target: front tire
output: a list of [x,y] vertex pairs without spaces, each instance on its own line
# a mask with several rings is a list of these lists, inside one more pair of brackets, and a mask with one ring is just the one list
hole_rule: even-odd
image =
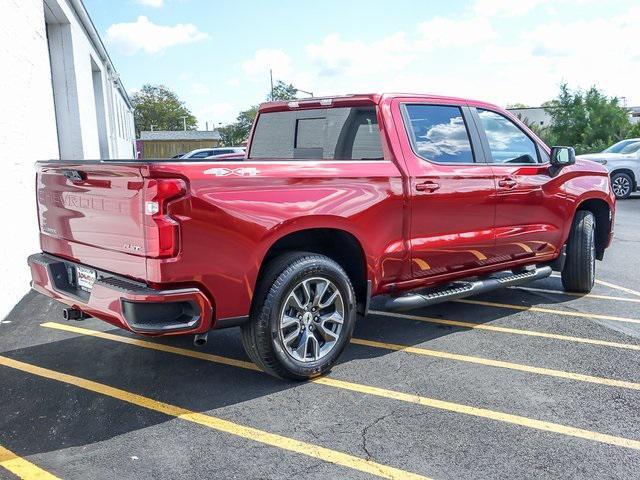
[[561,276],[564,289],[569,292],[588,293],[591,291],[595,282],[595,258],[596,254],[595,247],[595,218],[591,212],[581,210],[576,213],[572,226],[567,247],[567,258]]
[[351,338],[356,318],[356,301],[353,287],[345,271],[333,260],[323,255],[299,252],[280,255],[268,265],[256,290],[250,320],[242,326],[242,339],[245,350],[253,362],[267,373],[282,378],[305,380],[327,373],[335,363]]
[[628,198],[631,194],[633,190],[633,180],[630,175],[621,172],[616,174],[612,175],[611,180],[612,189],[616,198],[619,199],[624,199]]

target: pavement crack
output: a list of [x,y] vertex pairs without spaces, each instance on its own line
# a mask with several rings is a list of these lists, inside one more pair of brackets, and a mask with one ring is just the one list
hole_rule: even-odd
[[367,445],[367,436],[370,429],[374,427],[379,423],[396,414],[396,410],[393,411],[377,418],[366,426],[361,430],[361,447],[365,454],[367,460],[372,460],[373,456],[370,452]]

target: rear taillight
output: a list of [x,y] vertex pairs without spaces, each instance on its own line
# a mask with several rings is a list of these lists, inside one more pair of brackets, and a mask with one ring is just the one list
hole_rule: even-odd
[[186,193],[186,185],[183,180],[174,178],[147,178],[144,184],[144,222],[146,249],[146,255],[150,257],[168,257],[175,256],[179,250],[180,224],[168,214],[168,204]]

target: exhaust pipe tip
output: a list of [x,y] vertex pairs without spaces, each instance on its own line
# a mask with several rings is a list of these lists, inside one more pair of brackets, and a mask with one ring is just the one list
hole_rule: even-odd
[[194,335],[194,340],[193,342],[195,346],[200,347],[204,346],[207,344],[208,338],[208,333],[200,333],[202,334],[198,334]]
[[88,317],[80,310],[75,308],[64,308],[62,312],[63,319],[67,321],[78,320],[82,320]]

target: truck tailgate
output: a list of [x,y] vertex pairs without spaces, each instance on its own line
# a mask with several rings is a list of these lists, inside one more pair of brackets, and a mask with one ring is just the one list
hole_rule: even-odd
[[37,201],[42,248],[46,252],[72,258],[79,262],[137,277],[143,277],[145,272],[145,240],[143,207],[144,203],[144,180],[141,174],[140,165],[102,162],[40,162],[37,169]]

